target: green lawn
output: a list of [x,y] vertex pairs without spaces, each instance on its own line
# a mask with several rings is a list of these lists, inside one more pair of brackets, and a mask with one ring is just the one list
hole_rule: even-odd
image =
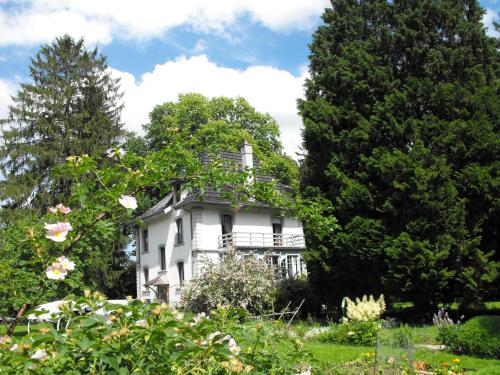
[[[27,325],[23,324],[18,324],[15,329],[13,336],[19,336],[19,337],[23,336],[27,334]],[[36,324],[32,324],[30,327],[30,331],[37,330],[43,327],[52,327],[52,325],[48,323],[40,323]],[[0,336],[2,336],[6,331],[6,327],[2,324],[0,327]]]
[[[396,311],[404,310],[413,308],[414,304],[411,302],[397,302],[392,304],[392,309]],[[485,302],[485,306],[486,310],[493,310],[500,309],[500,301],[487,301],[489,302]],[[454,311],[458,310],[458,303],[454,302],[456,303],[452,303],[449,307],[449,310]],[[439,307],[444,307],[443,305],[439,305]]]
[[[500,360],[480,359],[467,356],[460,356],[450,353],[442,351],[433,351],[419,348],[416,352],[416,360],[439,363],[446,362],[450,363],[454,358],[460,358],[460,364],[467,370],[467,374],[484,375],[500,375]],[[320,362],[327,364],[329,363],[334,364],[352,361],[358,358],[364,353],[373,353],[376,348],[331,344],[325,344],[313,342],[309,342],[305,344],[305,348],[311,352],[314,358]]]

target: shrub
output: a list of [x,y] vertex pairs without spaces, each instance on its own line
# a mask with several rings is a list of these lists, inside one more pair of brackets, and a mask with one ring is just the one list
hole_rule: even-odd
[[[81,299],[71,307],[78,312],[83,305],[90,311],[81,315],[67,308],[64,313],[69,321],[68,329],[60,331],[45,327],[22,338],[4,336],[0,338],[0,373],[11,374],[31,373],[42,374],[188,374],[202,374],[218,375],[239,373],[292,374],[307,366],[310,356],[302,350],[301,342],[287,340],[284,336],[275,334],[272,326],[253,322],[242,324],[231,318],[234,314],[230,308],[220,307],[207,316],[200,314],[196,316],[185,315],[164,305],[153,304],[145,305],[137,299],[124,306],[111,306],[99,301]],[[97,314],[104,308],[113,312],[109,315]]]
[[381,327],[380,323],[377,321],[370,321],[368,322],[352,322],[348,323],[332,324],[328,330],[318,333],[316,337],[319,342],[328,343],[373,346],[376,342],[377,334]]
[[354,302],[346,296],[342,301],[342,308],[345,309],[345,313],[346,317],[344,319],[351,321],[363,322],[379,320],[386,307],[383,294],[376,300],[374,298],[371,294],[368,298],[365,294],[362,299],[356,298]]
[[282,311],[288,306],[288,310],[294,310],[304,301],[298,314],[297,318],[305,319],[310,315],[314,315],[318,313],[319,308],[317,307],[320,305],[313,296],[312,290],[307,279],[301,278],[288,278],[279,281],[276,288],[275,311]]
[[253,256],[240,256],[233,250],[229,250],[220,262],[212,262],[207,259],[202,263],[202,272],[190,280],[183,289],[183,297],[181,305],[185,308],[195,312],[209,311],[219,305],[228,305],[234,308],[243,308],[250,312],[259,314],[270,308],[274,291],[272,268],[263,261]]
[[472,319],[461,325],[451,325],[441,328],[439,332],[438,338],[442,344],[446,346],[451,351],[460,354],[472,355],[479,357],[500,359],[500,316],[480,316]]

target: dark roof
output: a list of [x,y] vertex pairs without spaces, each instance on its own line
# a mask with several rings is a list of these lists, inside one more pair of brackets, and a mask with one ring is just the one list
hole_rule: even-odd
[[[242,163],[242,156],[240,152],[224,151],[220,153],[220,158],[225,166],[230,167],[235,167],[233,166],[241,167]],[[200,156],[202,163],[206,165],[210,163],[210,157],[206,153],[202,153]],[[253,165],[255,169],[260,169],[260,161],[253,154]]]
[[170,192],[163,198],[157,203],[141,215],[138,218],[142,220],[153,216],[162,213],[164,209],[168,206],[169,202],[173,197],[173,193],[171,192]]
[[[223,188],[219,191],[217,191],[211,187],[207,187],[202,195],[197,192],[189,192],[187,196],[180,202],[173,206],[176,208],[193,203],[224,204],[232,204],[228,199],[224,197],[224,194],[229,192],[229,188]],[[242,164],[242,156],[240,152],[223,151],[220,155],[220,160],[222,160],[223,166],[229,170],[235,168],[240,169]],[[159,202],[139,217],[141,219],[150,217],[162,212],[168,205],[169,200],[172,196],[171,192]],[[256,180],[260,182],[271,182],[275,179],[271,176],[260,174],[260,162],[253,154],[253,165],[256,171]],[[210,162],[210,158],[205,152],[200,155],[201,162],[207,166]],[[287,186],[278,182],[276,186],[278,190],[288,190]],[[263,206],[269,206],[266,204],[259,204]],[[252,204],[255,205],[256,201]]]

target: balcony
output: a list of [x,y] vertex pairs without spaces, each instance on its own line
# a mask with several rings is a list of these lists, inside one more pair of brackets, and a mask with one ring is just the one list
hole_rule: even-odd
[[250,248],[254,249],[259,248],[276,248],[299,249],[305,249],[305,242],[303,234],[284,234],[266,233],[244,232],[233,232],[218,236],[218,244],[219,248],[226,248],[231,245],[235,248]]

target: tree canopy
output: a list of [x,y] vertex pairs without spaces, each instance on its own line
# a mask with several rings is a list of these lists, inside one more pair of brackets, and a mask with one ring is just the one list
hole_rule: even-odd
[[156,106],[149,116],[150,122],[144,126],[145,138],[150,150],[159,150],[171,141],[173,134],[179,133],[186,137],[195,137],[205,146],[207,151],[214,150],[238,151],[245,140],[254,145],[254,151],[261,163],[263,171],[274,176],[284,183],[290,185],[297,184],[298,178],[297,164],[289,157],[284,154],[280,138],[280,133],[278,124],[270,115],[257,112],[244,98],[215,97],[210,99],[200,94],[191,93],[179,95],[177,102],[169,102]]
[[298,102],[305,126],[304,135],[305,159],[300,172],[306,195],[323,196],[332,202],[343,233],[323,240],[310,239],[310,274],[323,293],[336,303],[341,296],[338,291],[353,296],[383,291],[394,299],[412,301],[428,310],[439,302],[480,303],[492,281],[497,277],[500,204],[499,152],[500,148],[500,57],[498,40],[487,36],[482,21],[484,12],[477,1],[385,0],[332,0],[332,8],[324,10],[322,25],[315,31],[310,48],[310,77],[307,81],[305,99]]
[[31,208],[42,211],[47,207],[70,195],[71,181],[61,176],[56,177],[52,173],[54,167],[62,163],[68,155],[92,155],[102,153],[120,140],[124,133],[120,119],[122,106],[118,80],[111,77],[105,57],[99,54],[97,50],[88,51],[85,47],[83,39],[76,40],[66,35],[51,43],[42,45],[39,51],[31,61],[30,68],[31,82],[21,84],[20,90],[13,98],[13,104],[9,108],[8,118],[2,121],[2,131],[0,147],[0,171],[6,180],[0,181],[0,200],[6,208]]

